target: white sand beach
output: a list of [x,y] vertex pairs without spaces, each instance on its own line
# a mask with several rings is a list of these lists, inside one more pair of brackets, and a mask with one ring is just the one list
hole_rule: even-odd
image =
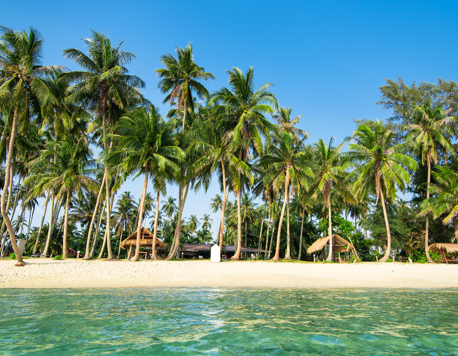
[[15,261],[7,260],[0,261],[0,288],[96,288],[141,287],[287,287],[310,288],[458,288],[458,265],[432,264],[376,263],[340,264],[297,263],[278,263],[258,261],[253,262],[249,261],[212,263],[208,261],[178,261],[164,262],[142,261],[138,262],[120,261],[90,261],[71,259],[60,261],[49,259],[28,259],[26,267],[14,267]]

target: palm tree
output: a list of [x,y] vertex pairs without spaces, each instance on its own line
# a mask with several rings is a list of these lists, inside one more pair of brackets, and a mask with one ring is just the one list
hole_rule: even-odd
[[189,110],[194,111],[193,93],[203,100],[209,97],[209,91],[198,81],[202,79],[206,81],[216,78],[211,73],[205,72],[204,68],[197,65],[194,61],[194,55],[192,47],[190,43],[187,47],[183,48],[176,47],[177,58],[170,54],[161,56],[161,61],[167,68],[156,69],[155,71],[161,79],[158,84],[158,88],[164,93],[168,93],[163,102],[164,103],[168,102],[172,105],[176,105],[178,110],[183,110],[182,133],[185,129],[186,114]]
[[18,250],[14,232],[5,204],[6,196],[12,178],[11,166],[14,154],[15,140],[20,119],[26,118],[20,130],[27,131],[31,110],[39,115],[40,111],[37,92],[45,90],[42,77],[58,67],[41,66],[43,40],[40,33],[32,27],[29,32],[23,31],[16,32],[4,27],[0,27],[2,34],[0,44],[0,96],[8,100],[13,110],[13,116],[10,124],[11,130],[9,138],[5,169],[5,178],[1,198],[1,214],[6,225],[17,260],[17,266],[23,266],[24,264]]
[[125,191],[118,200],[116,205],[116,209],[113,216],[113,222],[117,229],[119,234],[119,242],[117,258],[119,259],[120,255],[121,245],[123,233],[126,229],[130,232],[133,228],[135,215],[134,214],[136,206],[135,200],[129,191]]
[[192,138],[192,142],[189,149],[200,153],[200,158],[194,164],[196,175],[200,177],[202,181],[209,182],[214,172],[218,172],[222,192],[221,219],[219,234],[219,243],[220,251],[222,251],[223,238],[227,198],[229,193],[229,189],[226,184],[231,178],[231,176],[237,175],[240,169],[245,176],[250,176],[250,167],[244,162],[237,157],[231,149],[231,133],[226,131],[226,124],[222,115],[216,115],[212,112],[206,119],[197,122],[193,125],[191,134]]
[[[280,137],[279,142],[279,147],[275,146],[271,147],[270,153],[263,157],[268,167],[265,177],[266,185],[272,185],[275,190],[280,191],[283,186],[284,194],[283,205],[280,217],[277,235],[276,252],[272,260],[276,261],[280,259],[280,248],[281,228],[286,207],[289,203],[290,182],[296,189],[301,189],[308,190],[307,176],[313,176],[312,170],[307,166],[308,162],[306,152],[300,150],[300,146],[294,145],[294,136],[287,132],[283,132]],[[289,218],[288,221],[287,246],[285,259],[291,259],[290,252]]]
[[191,215],[189,220],[187,224],[188,229],[191,234],[193,234],[197,229],[199,225],[199,221],[196,215]]
[[176,198],[174,198],[171,196],[169,197],[168,197],[166,201],[162,201],[163,206],[162,207],[162,211],[166,216],[169,221],[171,218],[177,211]]
[[253,222],[258,218],[258,214],[256,210],[257,205],[254,201],[254,197],[245,192],[242,198],[241,207],[241,211],[242,223],[244,223],[245,227],[245,242],[244,247],[246,248],[248,247],[247,243],[248,225],[248,224]]
[[422,211],[420,212],[419,216],[423,216],[431,213],[435,219],[444,214],[448,214],[443,220],[443,225],[449,225],[453,220],[454,232],[454,239],[458,238],[458,220],[457,216],[458,210],[458,173],[445,166],[437,167],[437,172],[432,172],[432,174],[436,183],[430,185],[428,190],[435,195],[425,200],[421,204]]
[[219,211],[222,205],[223,198],[218,194],[216,194],[214,198],[212,198],[211,202],[210,207],[213,213],[217,213],[216,229],[216,233],[215,235],[217,241],[218,239],[218,225],[219,215]]
[[291,120],[291,115],[292,109],[283,107],[275,114],[271,116],[278,124],[278,130],[280,134],[284,132],[290,133],[292,135],[296,142],[298,142],[307,137],[308,139],[309,133],[294,126],[299,123],[299,121],[302,115],[300,115]]
[[42,159],[48,159],[49,165],[47,171],[29,176],[26,180],[26,184],[32,183],[36,194],[51,190],[55,191],[57,199],[65,197],[65,213],[62,258],[68,258],[67,237],[69,210],[70,203],[72,196],[75,192],[81,195],[83,190],[90,192],[96,191],[97,187],[96,183],[88,176],[93,172],[90,168],[91,164],[90,156],[91,152],[85,144],[84,139],[81,139],[75,143],[70,137],[66,139],[48,143],[46,150],[41,153]]
[[312,165],[315,177],[315,178],[311,186],[316,195],[321,194],[328,208],[328,222],[329,220],[328,234],[330,238],[329,243],[329,253],[327,261],[331,261],[333,254],[332,218],[331,215],[331,194],[333,189],[336,188],[343,187],[342,178],[344,171],[341,160],[341,152],[344,142],[337,147],[333,147],[334,138],[331,138],[328,145],[325,144],[323,140],[320,139],[314,146],[314,150],[312,160],[315,163]]
[[204,214],[202,219],[202,229],[205,230],[210,231],[211,227],[211,225],[212,219],[211,219],[209,214]]
[[[406,137],[406,141],[411,141],[413,145],[414,154],[420,157],[423,164],[426,162],[428,168],[426,197],[427,201],[431,195],[429,189],[431,181],[431,159],[437,165],[437,152],[439,148],[443,148],[448,152],[454,154],[453,148],[450,142],[444,135],[444,126],[450,123],[454,119],[451,117],[446,117],[447,113],[440,106],[433,108],[430,102],[428,102],[422,106],[416,106],[414,114],[412,118],[412,123],[407,125],[408,133]],[[432,262],[429,252],[428,242],[429,226],[429,215],[426,216],[425,239],[425,249],[427,260]]]
[[374,193],[378,201],[380,199],[384,215],[387,237],[387,243],[386,252],[380,262],[385,262],[389,258],[391,250],[391,237],[390,228],[385,203],[386,198],[394,201],[396,194],[396,186],[403,192],[410,179],[409,174],[404,167],[414,170],[417,168],[417,163],[410,157],[399,152],[403,145],[393,145],[394,136],[392,132],[385,127],[382,122],[378,121],[370,121],[366,124],[359,125],[351,138],[352,142],[349,146],[349,158],[355,167],[351,175],[357,177],[353,187],[357,195],[364,197]]
[[[65,58],[73,60],[86,71],[74,71],[64,74],[69,81],[78,83],[72,87],[71,100],[84,103],[102,119],[102,136],[103,148],[106,152],[108,147],[107,132],[107,126],[113,124],[120,111],[125,111],[134,106],[145,101],[139,89],[145,86],[144,82],[138,77],[129,75],[126,65],[136,58],[135,54],[121,50],[122,41],[116,48],[112,46],[110,39],[102,33],[92,31],[92,38],[83,39],[88,48],[89,56],[74,47],[63,51]],[[107,236],[108,258],[112,258],[110,231],[110,206],[110,189],[108,179],[108,166],[106,163],[103,181],[106,189],[107,222],[106,226]],[[88,242],[92,230],[93,222],[92,221],[88,232]],[[99,205],[97,202],[94,215]],[[98,202],[102,194],[99,193]]]
[[115,133],[111,137],[115,145],[113,150],[109,155],[108,159],[114,162],[121,162],[120,164],[126,175],[135,174],[137,178],[141,173],[145,175],[141,200],[139,207],[139,216],[137,230],[137,236],[136,251],[133,261],[139,259],[141,231],[148,180],[150,173],[156,171],[164,171],[168,168],[178,170],[177,162],[183,159],[185,155],[183,151],[175,145],[172,126],[164,122],[157,108],[151,105],[149,108],[138,108],[123,116],[115,129]]
[[[228,131],[231,131],[232,144],[232,151],[236,153],[240,161],[246,163],[251,151],[261,156],[263,146],[262,137],[268,137],[270,132],[277,132],[275,126],[266,119],[264,114],[273,114],[278,106],[277,98],[268,90],[273,84],[265,84],[255,91],[254,82],[254,71],[251,66],[245,74],[239,69],[234,67],[232,71],[227,71],[231,90],[227,88],[223,88],[213,94],[209,102],[211,106],[214,102],[218,105],[216,109],[217,114],[224,116]],[[234,177],[234,186],[237,196],[238,221],[237,228],[237,249],[235,255],[231,258],[235,260],[240,259],[241,239],[241,200],[242,188],[244,184],[244,178],[242,174],[243,167],[237,167],[238,177]]]

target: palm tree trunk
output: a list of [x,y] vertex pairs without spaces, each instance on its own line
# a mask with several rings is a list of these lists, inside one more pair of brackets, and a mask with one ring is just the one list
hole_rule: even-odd
[[[426,257],[428,262],[433,262],[433,261],[430,256],[429,251],[429,215],[426,216],[425,237],[425,249]],[[428,165],[427,188],[426,197],[427,201],[429,199],[430,195],[429,187],[430,187],[431,167],[429,156],[428,157],[427,161]]]
[[298,260],[301,260],[302,247],[303,237],[303,230],[305,214],[305,208],[303,208],[301,224],[300,241],[298,257]]
[[119,257],[121,254],[121,249],[122,235],[124,232],[124,223],[120,224],[119,225],[119,238],[118,255],[116,257],[119,261]]
[[131,261],[137,261],[139,257],[140,250],[141,228],[143,220],[143,216],[144,206],[147,189],[149,168],[147,164],[145,171],[145,178],[143,186],[142,195],[140,205],[138,224],[137,229],[136,250],[135,254]]
[[179,205],[177,225],[174,234],[174,239],[172,245],[171,251],[170,251],[168,256],[167,256],[166,260],[171,260],[178,253],[178,249],[180,242],[181,229],[181,225],[182,215],[189,188],[189,183],[188,183],[185,188],[183,193],[180,189],[179,194],[180,198],[179,199]]
[[271,212],[272,204],[270,198],[269,201],[269,205],[268,218],[268,222],[266,234],[265,254],[265,259],[267,256],[267,252],[269,240],[269,234],[271,218]]
[[291,258],[291,254],[290,256],[291,250],[290,231],[290,206],[289,201],[290,195],[288,191],[287,198],[287,246],[285,258],[286,260],[290,260]]
[[54,194],[52,190],[51,192],[52,197],[51,202],[51,206],[50,219],[48,227],[48,233],[44,249],[43,250],[41,256],[41,258],[46,258],[46,256],[48,252],[50,242],[52,234],[53,226],[53,220],[55,200],[56,199]]
[[[237,247],[236,251],[234,255],[231,259],[234,260],[238,260],[240,259],[241,247],[241,188],[240,186],[237,192],[237,214],[238,218],[237,227]],[[239,174],[239,184],[240,182],[240,172]]]
[[263,226],[265,217],[264,218],[265,210],[265,206],[264,204],[263,210],[261,224],[259,239],[258,244],[258,254],[260,253],[261,247],[261,242]]
[[219,243],[220,251],[222,254],[223,239],[224,225],[225,217],[225,213],[226,203],[228,195],[229,190],[227,188],[227,195],[226,192],[226,187],[225,170],[224,163],[222,159],[221,160],[222,175],[223,187],[223,194],[222,211],[220,227],[220,238]]
[[98,256],[97,259],[101,259],[103,256],[106,245],[107,239],[107,231],[105,228],[105,232],[104,234],[102,246],[101,248]]
[[62,258],[64,259],[68,258],[67,236],[68,226],[68,215],[69,211],[70,195],[70,190],[68,190],[67,193],[67,198],[65,210],[64,228],[63,241],[63,249]]
[[391,237],[389,224],[385,205],[385,200],[384,198],[382,189],[380,190],[382,206],[383,210],[386,228],[387,234],[387,245],[385,254],[383,258],[378,261],[380,262],[384,262],[388,260],[390,256],[391,248]]
[[185,129],[185,123],[187,111],[187,100],[185,100],[184,103],[184,111],[182,125],[182,133],[184,133]]
[[[6,225],[4,220],[2,224],[0,232],[0,237],[2,240],[0,248],[0,256],[3,257],[4,255],[4,246],[6,242],[7,238],[7,236],[5,233]],[[13,183],[13,179],[10,179],[10,180],[7,203],[6,211],[9,212],[12,195]],[[11,174],[11,178],[12,176],[12,167],[10,170]]]
[[329,226],[328,230],[329,242],[329,253],[327,259],[327,261],[331,261],[333,256],[333,245],[332,226],[332,221],[331,206],[330,193],[329,191],[328,198],[328,212]]
[[277,262],[280,258],[280,249],[281,229],[288,198],[289,178],[289,169],[286,170],[285,187],[285,193],[283,205],[280,217],[278,230],[277,234],[276,251],[275,255],[272,260]]
[[39,240],[45,217],[49,200],[50,195],[50,191],[48,191],[47,196],[45,203],[44,211],[42,217],[36,240],[34,246],[33,250],[32,255],[36,255],[38,246]]
[[158,223],[159,207],[160,195],[160,191],[158,188],[157,193],[156,211],[155,216],[155,222],[153,236],[152,252],[152,256],[154,260],[157,260],[158,258],[156,254],[156,249],[157,233]]
[[102,221],[103,220],[102,215],[106,205],[106,201],[105,200],[103,204],[101,207],[98,215],[99,217],[96,230],[94,233],[93,241],[89,257],[90,260],[93,256],[95,248],[99,234]]
[[88,231],[87,238],[85,253],[84,259],[89,259],[91,254],[90,253],[90,246],[92,231],[95,220],[100,202],[106,177],[104,172],[104,174],[99,191],[97,198],[97,199],[93,214],[89,227]]
[[8,216],[8,211],[6,210],[6,206],[5,202],[7,189],[11,180],[13,179],[11,172],[11,163],[13,155],[15,137],[18,121],[18,113],[16,108],[14,112],[12,127],[11,132],[9,146],[6,163],[5,172],[5,179],[4,186],[2,190],[1,199],[1,214],[6,225],[8,232],[10,236],[10,240],[17,260],[16,266],[23,266],[25,265],[19,252],[19,250],[11,222]]
[[270,240],[269,248],[268,252],[267,259],[270,259],[272,248],[273,241],[275,234],[276,219],[273,219],[272,230],[272,232]]
[[33,218],[35,210],[35,205],[29,213],[29,219],[27,231],[26,238],[26,245],[29,238],[30,231]]
[[454,236],[452,240],[452,243],[457,239],[458,235],[458,219],[456,216],[453,218],[454,230]]

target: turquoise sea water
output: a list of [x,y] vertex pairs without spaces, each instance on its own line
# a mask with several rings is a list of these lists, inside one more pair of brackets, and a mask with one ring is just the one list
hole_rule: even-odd
[[269,289],[239,289],[187,288],[183,289],[112,289],[62,290],[0,289],[0,355],[81,355],[88,354],[153,355],[172,354],[245,355],[249,354],[276,355],[344,354],[349,355],[458,355],[458,290],[373,290]]

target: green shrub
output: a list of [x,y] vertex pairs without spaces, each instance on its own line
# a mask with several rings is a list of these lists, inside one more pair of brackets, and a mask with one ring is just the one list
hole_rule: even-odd
[[390,258],[385,262],[392,262],[394,261]]
[[9,257],[9,258],[13,260],[16,259],[16,256],[14,252],[10,254]]
[[63,260],[62,255],[57,255],[52,259],[57,260],[62,260],[62,258]]

